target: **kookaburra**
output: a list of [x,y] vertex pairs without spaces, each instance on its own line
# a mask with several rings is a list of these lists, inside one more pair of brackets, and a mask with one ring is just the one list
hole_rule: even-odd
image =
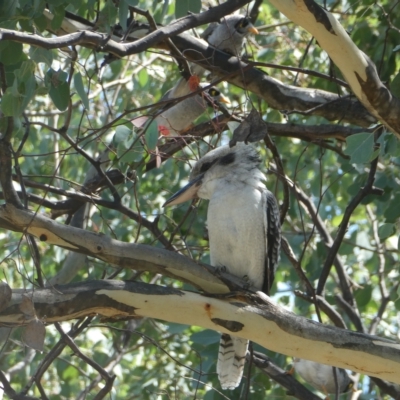
[[[211,264],[219,268],[225,268],[229,272],[241,278],[245,277],[252,286],[268,294],[273,282],[279,256],[281,237],[281,232],[278,206],[275,197],[265,186],[266,177],[259,169],[260,158],[253,147],[239,143],[235,147],[223,146],[210,151],[194,165],[188,184],[169,199],[163,206],[175,205],[196,197],[209,200],[207,219]],[[242,377],[248,345],[248,340],[222,333],[217,366],[217,371],[222,389],[233,389],[239,385]]]

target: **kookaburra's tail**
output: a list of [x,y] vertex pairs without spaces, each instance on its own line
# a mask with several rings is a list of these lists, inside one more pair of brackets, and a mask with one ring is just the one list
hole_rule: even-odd
[[221,336],[220,343],[217,366],[217,372],[222,389],[235,389],[240,384],[243,373],[249,341],[241,338],[233,337],[227,334],[222,334]]

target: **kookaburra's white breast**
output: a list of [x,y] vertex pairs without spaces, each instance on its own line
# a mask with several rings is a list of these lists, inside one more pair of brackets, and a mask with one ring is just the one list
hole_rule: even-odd
[[210,256],[212,265],[218,267],[226,267],[227,271],[239,277],[247,275],[251,284],[261,289],[264,281],[266,249],[265,230],[264,226],[265,218],[265,202],[262,189],[242,181],[225,179],[214,179],[199,190],[198,197],[209,198],[207,222],[210,245]]

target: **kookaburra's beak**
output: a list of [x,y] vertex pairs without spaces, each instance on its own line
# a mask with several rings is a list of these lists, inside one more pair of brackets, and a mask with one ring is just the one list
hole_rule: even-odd
[[169,198],[163,205],[163,207],[179,204],[197,197],[197,192],[201,185],[204,174],[201,174],[195,178],[191,181],[185,186]]

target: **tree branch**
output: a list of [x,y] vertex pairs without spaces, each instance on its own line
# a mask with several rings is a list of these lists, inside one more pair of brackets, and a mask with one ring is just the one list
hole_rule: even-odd
[[372,114],[390,130],[400,137],[400,100],[393,96],[380,80],[375,66],[368,56],[358,49],[347,33],[334,16],[312,0],[270,0],[274,6],[291,20],[311,33],[340,70],[356,96],[368,110]]
[[[213,274],[214,268],[205,264],[199,264],[184,256],[170,251],[150,246],[132,243],[127,243],[112,239],[104,235],[97,234],[73,227],[61,224],[42,215],[25,210],[20,210],[8,204],[0,208],[0,227],[20,232],[26,232],[40,239],[41,241],[96,258],[115,266],[142,271],[149,271],[190,283],[196,287],[210,293],[225,293],[229,290],[225,282]],[[240,288],[245,286],[240,279],[224,272],[220,274],[224,280],[228,279]]]
[[289,373],[273,363],[267,356],[261,353],[257,352],[253,352],[253,361],[256,366],[266,375],[270,377],[282,386],[288,390],[288,394],[298,399],[311,400],[321,400],[321,398],[317,396],[300,383]]
[[378,161],[378,156],[371,163],[371,165],[368,178],[366,183],[353,198],[347,206],[344,214],[336,237],[329,251],[320,275],[317,288],[317,293],[318,295],[322,294],[327,279],[332,265],[333,264],[347,230],[348,224],[353,213],[356,208],[365,197],[370,193],[375,177]]
[[[331,121],[340,120],[368,128],[370,124],[376,123],[376,119],[370,115],[361,103],[348,97],[341,97],[332,93],[317,89],[305,89],[289,85],[285,85],[262,71],[225,53],[221,52],[202,41],[186,34],[181,34],[173,37],[172,41],[185,57],[218,75],[235,85],[252,92],[267,102],[273,109],[301,112],[309,112],[313,115],[321,116]],[[99,49],[104,52],[112,53],[120,57],[138,53],[138,49],[131,46],[137,43],[119,43],[111,39],[105,40],[105,35],[87,30],[69,34],[55,39],[4,29],[0,29],[0,40],[10,40],[33,45],[49,49],[79,44],[83,46]]]
[[[215,297],[150,284],[115,281],[92,281],[44,289],[38,289],[28,293],[34,303],[36,316],[50,323],[78,318],[96,313],[108,318],[147,317],[183,324],[195,325],[236,335],[253,341],[273,351],[338,367],[347,368],[396,383],[400,383],[400,346],[394,342],[374,336],[345,330],[321,324],[298,316],[277,306],[262,291],[256,294],[242,293],[223,295]],[[10,305],[0,313],[0,323],[9,326],[25,325],[29,322],[26,315],[19,308],[26,290],[14,290]]]

